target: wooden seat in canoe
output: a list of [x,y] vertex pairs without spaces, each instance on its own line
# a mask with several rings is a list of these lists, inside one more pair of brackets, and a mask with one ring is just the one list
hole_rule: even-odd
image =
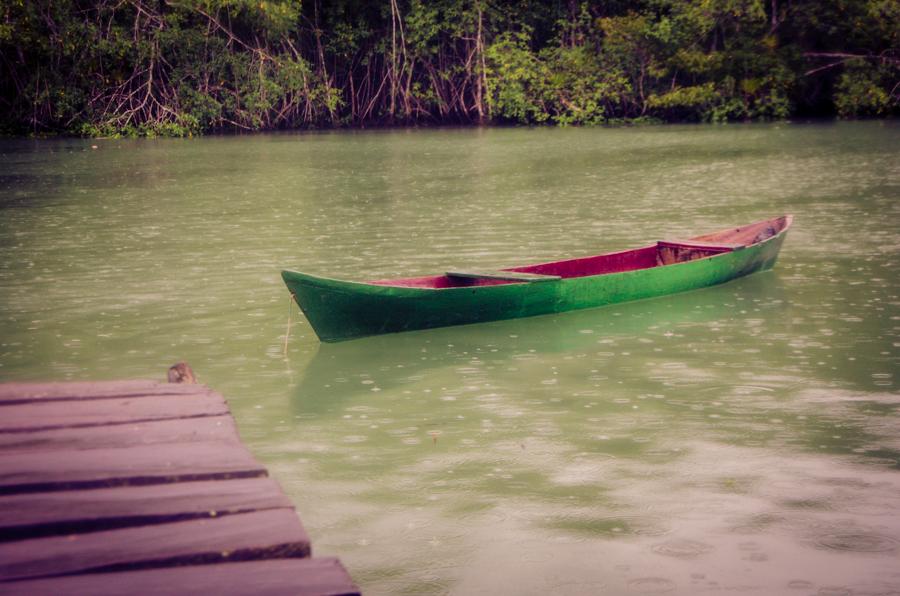
[[658,245],[662,247],[676,247],[691,248],[726,251],[731,251],[746,246],[741,244],[725,243],[708,242],[692,240],[670,239],[658,241]]
[[657,242],[657,264],[662,266],[685,262],[733,251],[744,247],[739,244],[710,242],[691,240],[662,240]]
[[561,279],[561,276],[536,274],[513,271],[466,271],[455,270],[446,272],[447,276],[452,278],[479,279],[508,281],[529,282],[556,281]]

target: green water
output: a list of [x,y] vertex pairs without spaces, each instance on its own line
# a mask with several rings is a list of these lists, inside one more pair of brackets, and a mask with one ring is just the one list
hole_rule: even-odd
[[[616,594],[628,593],[885,594],[900,591],[900,396],[897,377],[900,330],[900,123],[865,123],[599,129],[448,130],[285,135],[146,141],[0,141],[0,376],[1,380],[163,378],[169,364],[186,359],[202,380],[228,397],[244,439],[294,499],[319,555],[338,555],[367,594]],[[286,267],[353,280],[435,273],[451,267],[499,267],[634,247],[661,238],[694,235],[786,213],[796,217],[775,270],[692,293],[597,310],[320,345],[295,307],[287,355],[283,351],[290,302],[278,272]]]

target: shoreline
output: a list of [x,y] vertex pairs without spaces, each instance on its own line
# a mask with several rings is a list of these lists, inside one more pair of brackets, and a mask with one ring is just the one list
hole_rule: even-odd
[[136,135],[124,134],[109,136],[88,136],[65,132],[57,132],[37,134],[0,134],[0,140],[35,140],[76,139],[104,141],[130,139],[184,139],[270,135],[322,134],[339,133],[373,133],[433,131],[517,130],[610,129],[688,127],[708,126],[717,128],[722,127],[770,125],[838,125],[844,123],[879,122],[887,123],[900,121],[898,117],[842,118],[833,116],[746,120],[719,122],[675,121],[654,120],[640,121],[629,121],[582,125],[563,125],[550,123],[538,124],[495,123],[481,124],[454,124],[448,123],[426,124],[405,124],[341,127],[279,128],[253,130],[221,129],[186,135]]

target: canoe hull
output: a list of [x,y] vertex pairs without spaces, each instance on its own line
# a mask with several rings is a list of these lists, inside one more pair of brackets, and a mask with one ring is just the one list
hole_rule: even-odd
[[329,279],[292,271],[282,271],[283,279],[321,340],[331,342],[372,335],[535,316],[596,307],[687,291],[715,285],[773,267],[786,234],[784,230],[776,235],[758,243],[712,256],[670,265],[535,283],[517,283],[440,289],[372,284]]

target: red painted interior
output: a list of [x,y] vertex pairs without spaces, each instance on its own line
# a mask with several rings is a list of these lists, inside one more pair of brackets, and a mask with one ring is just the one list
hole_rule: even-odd
[[[660,266],[658,258],[659,245],[654,245],[615,253],[537,264],[505,269],[509,271],[559,276],[563,278],[573,278],[643,269]],[[733,244],[746,245],[762,241],[773,236],[788,226],[790,222],[790,215],[740,227],[704,235],[683,241],[689,244],[690,240],[711,243]],[[412,278],[381,280],[367,282],[376,285],[430,288],[435,289],[459,287],[498,285],[523,282],[506,280],[462,278],[439,275]],[[711,248],[706,256],[711,256],[732,249],[728,248]],[[670,245],[679,243],[669,241]]]

